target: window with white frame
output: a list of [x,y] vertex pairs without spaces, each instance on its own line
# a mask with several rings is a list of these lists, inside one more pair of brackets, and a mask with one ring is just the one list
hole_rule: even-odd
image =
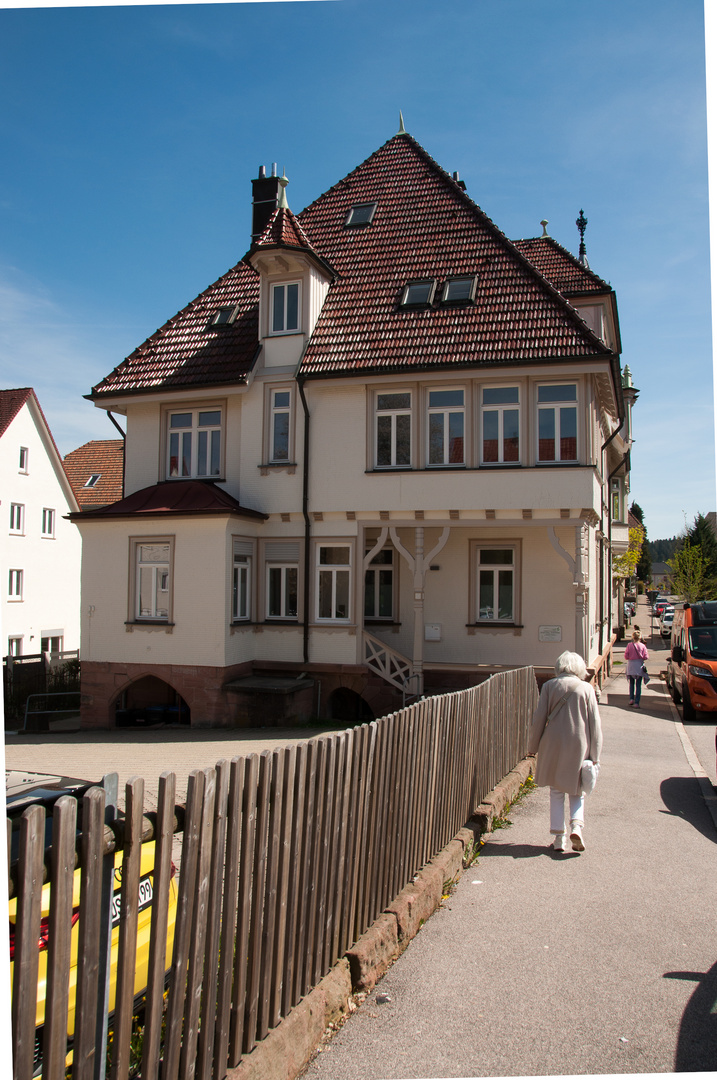
[[271,285],[271,300],[270,331],[272,335],[294,333],[300,330],[300,282],[290,282]]
[[614,521],[622,521],[621,506],[622,508],[622,500],[621,483],[620,479],[613,479],[611,482],[611,516]]
[[162,621],[169,621],[171,546],[169,542],[142,541],[135,544],[135,617],[139,620],[148,619]]
[[234,539],[233,545],[232,594],[232,620],[249,620],[251,616],[251,608],[252,560],[253,546],[251,541]]
[[221,473],[222,429],[222,410],[217,408],[210,409],[198,409],[170,412],[167,417],[168,439],[168,451],[167,474],[169,478],[212,477],[219,477]]
[[266,619],[287,620],[297,618],[299,601],[298,588],[299,543],[295,541],[268,541],[264,549],[264,557],[266,564],[265,586],[266,590],[265,609]]
[[8,574],[8,599],[11,601],[21,601],[23,598],[24,574],[23,569],[9,569]]
[[482,464],[518,463],[520,459],[520,441],[519,434],[520,422],[519,399],[519,387],[483,387],[482,392]]
[[29,448],[20,446],[19,451],[19,472],[24,473],[28,473],[29,459]]
[[24,504],[14,503],[10,503],[10,532],[14,534],[22,534],[24,531],[24,525],[25,509]]
[[410,391],[389,392],[376,394],[376,428],[375,463],[377,468],[400,467],[411,467],[411,416],[412,396]]
[[291,390],[287,388],[271,389],[270,398],[270,434],[269,459],[271,463],[281,463],[288,462],[290,457],[291,399]]
[[481,546],[476,549],[477,564],[476,573],[477,593],[476,602],[477,622],[513,622],[515,618],[515,587],[516,553],[515,548],[511,546],[490,547]]
[[43,508],[42,515],[42,536],[46,538],[54,538],[55,534],[55,510],[51,508]]
[[59,634],[55,634],[47,636],[41,636],[41,652],[49,652],[51,655],[56,656],[63,650],[63,635]]
[[428,391],[428,464],[432,466],[441,465],[463,465],[465,460],[464,453],[465,395],[463,389],[437,389]]
[[23,636],[16,636],[14,637],[9,637],[8,642],[8,655],[14,657],[22,656]]
[[394,551],[392,547],[388,546],[379,551],[372,560],[365,572],[364,585],[364,615],[366,619],[387,620],[392,620],[394,612],[394,578],[393,559]]
[[565,462],[577,461],[577,384],[546,384],[538,387],[538,462],[560,461]]
[[350,614],[351,564],[351,549],[350,545],[328,544],[317,544],[316,584],[316,616],[318,621],[348,621]]

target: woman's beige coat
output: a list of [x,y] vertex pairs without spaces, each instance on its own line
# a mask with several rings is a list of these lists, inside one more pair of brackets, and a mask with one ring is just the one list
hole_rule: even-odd
[[[563,674],[545,683],[541,690],[539,702],[531,723],[528,753],[538,753],[534,782],[539,786],[549,786],[573,795],[580,794],[580,772],[583,761],[587,758],[599,762],[602,745],[601,725],[596,696],[592,686],[572,675]],[[563,696],[569,692],[569,697],[546,726],[547,718]]]

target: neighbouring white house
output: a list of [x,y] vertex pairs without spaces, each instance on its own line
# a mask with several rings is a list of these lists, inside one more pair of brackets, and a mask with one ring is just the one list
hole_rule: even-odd
[[588,267],[583,241],[577,259],[547,234],[511,243],[467,194],[457,174],[444,171],[403,129],[297,216],[287,207],[286,178],[261,171],[254,181],[252,246],[240,261],[115,368],[89,395],[96,406],[126,416],[124,497],[108,506],[72,515],[83,536],[82,723],[99,727],[163,718],[207,725],[278,723],[312,716],[368,719],[400,706],[405,697],[473,685],[497,670],[530,664],[547,673],[559,652],[574,648],[593,664],[609,646],[617,613],[610,552],[626,548],[632,404],[637,392],[620,365],[620,336],[614,291]]
[[78,650],[80,645],[80,581],[81,539],[78,527],[67,518],[79,508],[48,425],[32,388],[0,390],[0,558],[2,565],[2,629],[3,655],[18,656],[48,653],[52,655]]

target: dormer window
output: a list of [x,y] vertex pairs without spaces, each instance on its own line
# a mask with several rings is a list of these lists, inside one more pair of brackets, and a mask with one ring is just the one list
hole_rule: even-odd
[[271,331],[272,335],[295,333],[300,329],[300,282],[285,283],[273,285],[271,289]]
[[377,203],[372,202],[353,205],[349,210],[344,223],[345,227],[352,227],[369,225],[372,221],[376,211]]
[[435,279],[422,279],[410,282],[405,286],[401,301],[401,307],[425,307],[430,305],[433,301],[436,285]]
[[472,303],[475,297],[476,283],[476,275],[467,275],[449,278],[445,282],[441,299],[444,304],[463,303]]
[[91,474],[85,483],[83,488],[93,488],[97,483],[101,477],[101,474]]
[[223,307],[216,311],[210,320],[209,328],[221,327],[233,323],[239,311],[239,305],[235,305],[230,307]]

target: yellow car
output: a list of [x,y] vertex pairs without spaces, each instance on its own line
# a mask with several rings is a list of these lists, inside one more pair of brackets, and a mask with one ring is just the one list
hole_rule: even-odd
[[[11,847],[11,862],[16,861],[19,841],[19,820],[27,806],[37,804],[46,808],[46,848],[50,841],[52,830],[52,806],[62,795],[70,795],[80,800],[89,787],[102,785],[72,778],[26,773],[6,773],[7,813],[13,824]],[[140,1005],[147,987],[155,843],[151,841],[142,844],[140,866],[138,927],[134,990],[136,1005]],[[33,1076],[40,1076],[42,1064],[42,1036],[45,1014],[50,896],[50,886],[48,882],[42,889],[41,927],[38,941],[39,957],[34,1064]],[[67,1033],[68,1037],[68,1064],[71,1060],[71,1050],[75,1027],[75,1008],[80,906],[80,869],[74,872],[72,926]],[[119,932],[122,851],[115,854],[109,993],[110,1028],[115,1005]],[[165,971],[170,968],[177,907],[177,889],[173,864],[170,887]],[[11,981],[13,973],[14,943],[17,897],[9,900]]]

